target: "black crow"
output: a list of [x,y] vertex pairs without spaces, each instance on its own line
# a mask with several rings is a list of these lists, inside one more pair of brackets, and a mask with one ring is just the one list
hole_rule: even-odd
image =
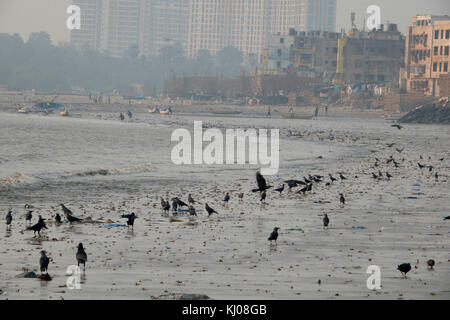
[[6,222],[7,228],[10,228],[11,227],[12,219],[13,219],[12,216],[12,211],[8,211],[8,212],[6,216]]
[[307,186],[307,190],[305,191],[312,191],[312,183],[311,183]]
[[283,192],[285,185],[286,184],[282,184],[282,186],[278,188],[275,189],[275,191],[277,191],[281,194]]
[[60,204],[65,215],[66,215],[67,219],[71,225],[74,222],[80,222],[83,220],[74,216],[73,215],[72,211],[65,206],[64,204]]
[[58,212],[55,217],[55,222],[59,224],[62,222],[61,216],[60,216]]
[[439,177],[438,172],[435,172],[435,180],[437,181]]
[[433,168],[433,167],[431,164],[429,167],[428,165],[429,172],[432,172]]
[[189,205],[189,212],[191,216],[197,216],[196,209],[191,205]]
[[265,203],[266,195],[266,190],[265,190],[261,193],[260,202]]
[[450,216],[448,216],[443,219],[444,220],[450,220]]
[[173,198],[173,200],[175,200],[178,206],[181,207],[185,206],[188,207],[188,205],[177,197]]
[[83,264],[83,270],[85,270],[85,266],[87,259],[87,255],[85,251],[82,243],[79,243],[78,248],[77,246],[78,250],[76,254],[76,257],[78,265]]
[[44,272],[48,273],[48,266],[50,261],[48,257],[47,258],[46,253],[45,251],[41,251],[41,256],[39,261],[41,274]]
[[397,270],[401,271],[402,275],[406,278],[406,274],[411,270],[411,266],[410,263],[404,263],[400,265],[399,264]]
[[340,203],[344,205],[345,205],[345,198],[343,194],[341,192],[340,195]]
[[374,173],[372,173],[372,178],[376,179],[379,177]]
[[326,215],[328,214],[324,214],[323,223],[324,227],[328,227],[330,221],[328,216]]
[[391,143],[386,145],[390,148],[394,145],[395,145],[395,143]]
[[219,213],[212,208],[206,203],[205,204],[205,208],[208,213],[208,217],[209,216],[213,213],[214,213],[218,214]]
[[256,173],[256,178],[258,186],[258,188],[256,189],[252,189],[252,192],[262,192],[272,187],[273,186],[268,186],[265,179],[258,170]]
[[400,130],[401,129],[404,127],[398,124],[394,124],[392,125],[391,126],[391,127],[395,127]]
[[124,215],[120,216],[123,218],[127,218],[128,219],[127,224],[129,228],[130,225],[133,229],[134,227],[134,221],[137,217],[133,211],[131,214]]
[[393,176],[388,172],[386,172],[386,175],[388,179],[392,178]]
[[195,202],[195,201],[192,197],[190,193],[188,196],[188,201],[190,204],[194,204]]
[[434,265],[435,265],[435,261],[433,259],[429,259],[427,262],[428,267],[431,269],[433,269]]
[[29,210],[25,216],[26,221],[28,221],[31,225],[32,216],[32,212],[34,212],[30,210],[30,212]]
[[420,169],[422,169],[426,166],[424,165],[423,165],[418,162],[419,163],[417,163]]
[[301,193],[305,194],[306,190],[307,192],[308,190],[309,185],[306,186],[296,192],[297,193]]
[[45,224],[44,219],[40,216],[39,215],[39,219],[37,223],[36,224],[26,228],[26,230],[30,230],[34,231],[34,234],[35,236],[37,231],[39,236],[40,236],[40,232],[43,228],[48,229],[46,225]]
[[403,148],[404,149],[395,148],[398,153],[400,153],[405,149]]
[[339,174],[341,180],[346,180],[347,178],[346,177],[342,175],[342,173]]
[[170,209],[170,205],[169,201],[166,201],[164,206],[163,207],[163,211],[167,213],[168,213]]
[[336,177],[335,179],[330,173],[329,175],[330,179],[332,183],[335,181],[337,181]]
[[270,242],[271,244],[273,240],[274,241],[275,241],[276,244],[277,242],[278,234],[278,230],[281,228],[275,227],[273,230],[273,231],[270,235],[268,239]]
[[229,193],[226,193],[226,194],[223,200],[225,203],[229,203],[228,202],[230,199]]

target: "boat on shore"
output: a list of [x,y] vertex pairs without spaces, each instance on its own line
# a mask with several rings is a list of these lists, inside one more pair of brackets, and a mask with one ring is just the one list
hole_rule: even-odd
[[169,109],[164,109],[166,110],[159,110],[159,113],[163,115],[168,115],[169,113]]
[[218,110],[211,108],[210,107],[210,112],[216,114],[228,115],[232,115],[241,114],[242,112],[243,111],[235,110]]
[[149,113],[159,113],[159,111],[158,107],[156,107],[152,109],[150,107],[148,110]]
[[282,118],[287,119],[296,119],[311,120],[313,117],[313,115],[303,115],[287,114],[282,114]]

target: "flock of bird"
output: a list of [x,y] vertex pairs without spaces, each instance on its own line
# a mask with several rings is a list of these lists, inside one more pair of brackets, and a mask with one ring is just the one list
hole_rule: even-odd
[[[276,188],[268,183],[261,173],[257,170],[256,175],[257,188],[251,189],[251,193],[259,193],[260,203],[264,205],[267,198],[267,191],[272,188],[281,195],[284,192],[286,184],[290,193],[293,188],[300,187],[295,193],[303,196],[312,191],[314,185],[324,182],[327,187],[338,181],[342,183],[347,179],[343,172],[339,172],[334,177],[330,172],[328,175],[328,182],[323,175],[313,175],[309,174],[301,179],[296,179],[284,180],[282,184]],[[172,208],[173,215],[177,215],[180,212],[187,211],[191,217],[198,215],[194,205],[198,202],[189,194],[186,202],[182,201],[179,197],[175,197],[165,200],[161,196],[161,209],[165,214],[169,214]],[[396,168],[401,166],[405,159],[396,160],[392,155],[384,161],[375,157],[373,166],[371,168],[378,172],[372,171],[371,174],[372,178],[378,181],[385,178],[389,181],[394,176],[384,168],[384,175],[381,169],[383,161],[385,166],[392,165]],[[40,237],[42,229],[47,229],[45,219],[38,215],[38,223],[32,224],[33,212],[30,205],[26,205],[27,212],[25,216],[27,226],[26,231],[32,231]],[[84,222],[83,219],[74,216],[73,212],[63,204],[59,204],[69,224]],[[85,271],[87,256],[82,243],[79,243],[75,257],[78,265],[82,264]],[[41,273],[48,271],[49,259],[43,249],[39,262]],[[275,227],[268,237],[271,246],[273,241],[277,244],[280,227]],[[133,228],[136,217],[134,213],[121,215],[121,218],[127,219],[127,226]],[[399,265],[397,269],[405,276],[411,270],[411,266],[408,262]],[[205,201],[205,210],[209,217],[213,214],[220,214]],[[6,216],[6,223],[7,229],[11,229],[13,218],[11,209]],[[418,162],[418,166],[420,170],[428,169],[430,173],[435,168],[431,165],[426,165]],[[324,214],[323,221],[323,227],[327,229],[330,224],[330,219],[327,214]],[[223,198],[223,202],[227,207],[231,197],[228,191]],[[339,199],[340,205],[345,206],[346,200],[343,193],[339,193]],[[54,219],[56,224],[62,224],[62,217],[57,213]],[[434,267],[435,261],[431,259],[426,262],[430,268]],[[244,193],[237,193],[239,201],[243,201]],[[439,177],[437,172],[435,172],[435,178],[437,182]],[[386,145],[391,149],[394,143]],[[404,149],[397,149],[400,154]],[[178,210],[184,207],[188,208],[185,210]],[[444,220],[449,220],[450,216],[444,218]],[[425,161],[420,155],[420,161]],[[359,177],[355,175],[355,180]],[[442,157],[440,161],[445,160]]]

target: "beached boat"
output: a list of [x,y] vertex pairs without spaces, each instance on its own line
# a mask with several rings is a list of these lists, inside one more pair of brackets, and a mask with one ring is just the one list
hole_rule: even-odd
[[282,118],[289,119],[300,119],[309,120],[313,118],[313,115],[303,115],[287,114],[282,114]]
[[69,114],[67,109],[65,109],[59,113],[61,114],[59,115],[64,116],[68,116]]
[[165,110],[159,110],[159,113],[163,115],[168,115],[169,114],[169,110],[167,109]]
[[150,113],[156,113],[160,110],[156,107],[152,109],[149,108],[148,111]]
[[243,111],[235,110],[217,110],[212,108],[211,107],[210,112],[216,114],[228,115],[241,114],[242,112]]
[[29,110],[24,107],[19,109],[18,108],[17,112],[20,113],[26,114],[30,112]]

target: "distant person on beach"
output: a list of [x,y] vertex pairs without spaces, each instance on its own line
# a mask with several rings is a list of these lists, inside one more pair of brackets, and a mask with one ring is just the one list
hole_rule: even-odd
[[326,105],[325,108],[325,112],[327,115],[328,111],[328,105]]
[[269,118],[271,115],[271,111],[270,106],[268,106],[268,110],[267,115]]
[[123,113],[120,113],[120,120],[124,120],[124,116]]
[[319,108],[321,107],[317,106],[314,113],[314,117],[317,118],[318,116]]
[[130,111],[128,111],[128,116],[131,120],[132,116],[132,112]]

